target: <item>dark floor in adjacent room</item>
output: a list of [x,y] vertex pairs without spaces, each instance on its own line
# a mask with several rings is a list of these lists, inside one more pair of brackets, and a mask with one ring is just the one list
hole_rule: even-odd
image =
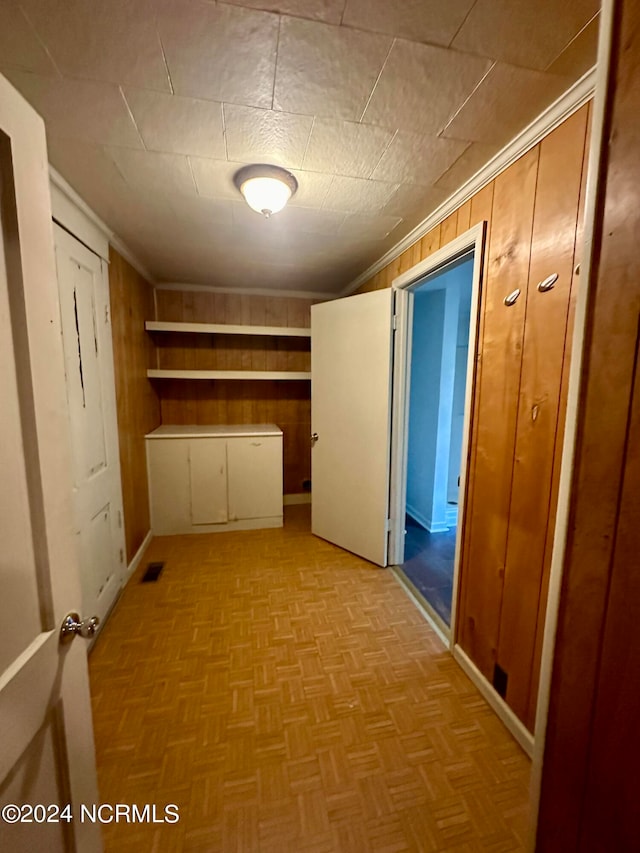
[[448,531],[437,533],[430,533],[407,513],[405,524],[406,533],[405,540],[405,561],[402,567],[403,572],[423,597],[433,608],[446,624],[450,626],[453,585],[453,576],[456,535],[456,528],[452,527]]
[[[155,538],[89,657],[100,795],[104,803],[156,804],[159,815],[167,802],[179,806],[180,821],[174,824],[112,824],[104,826],[105,851],[156,853],[352,853],[418,851],[519,851],[525,849],[528,815],[529,760],[429,626],[390,570],[383,570],[309,534],[308,507],[288,507],[284,529]],[[157,583],[140,583],[148,560],[165,563]]]

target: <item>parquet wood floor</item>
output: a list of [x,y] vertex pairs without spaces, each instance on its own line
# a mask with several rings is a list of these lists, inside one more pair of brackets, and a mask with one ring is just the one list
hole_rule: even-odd
[[181,820],[175,824],[109,824],[104,829],[106,851],[205,851],[209,853],[348,853],[416,851],[512,851],[524,848],[528,808],[529,761],[390,574],[309,534],[307,507],[290,507],[284,529],[154,539],[146,559],[167,562],[158,583],[139,584],[144,565],[130,583],[92,652],[90,666],[100,791],[103,803],[155,803],[160,815],[166,803],[178,804]]

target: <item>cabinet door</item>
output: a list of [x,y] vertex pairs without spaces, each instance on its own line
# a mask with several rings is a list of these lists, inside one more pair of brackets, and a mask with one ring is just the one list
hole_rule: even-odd
[[198,525],[224,523],[228,521],[227,502],[227,467],[226,442],[224,438],[199,438],[189,441],[190,498],[191,510],[191,524]]
[[175,439],[149,439],[147,444],[150,503],[152,531],[157,535],[164,535],[187,532],[191,524],[189,512],[189,484],[188,441]]
[[283,509],[282,438],[277,435],[267,437],[244,437],[232,438],[227,441],[229,475],[228,483],[229,520],[275,517],[282,516]]

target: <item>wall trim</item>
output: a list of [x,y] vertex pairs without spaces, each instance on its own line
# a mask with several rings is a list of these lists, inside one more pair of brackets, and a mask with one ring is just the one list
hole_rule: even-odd
[[491,159],[475,174],[402,239],[350,283],[338,296],[343,297],[351,294],[441,222],[518,159],[537,144],[565,120],[584,105],[594,95],[596,79],[596,66],[594,66]]
[[311,504],[312,500],[311,493],[307,492],[303,493],[297,493],[285,494],[283,497],[283,505],[286,506],[294,505]]
[[[123,241],[95,212],[53,166],[49,164],[49,176],[52,186],[59,190],[63,197],[81,213],[102,236],[107,243],[112,245],[115,250],[144,278],[151,284],[155,284],[155,278]],[[103,251],[97,252],[103,257]],[[104,259],[109,261],[108,256]]]
[[449,528],[445,522],[435,522],[427,517],[408,502],[406,503],[406,512],[409,515],[430,533],[445,532],[449,530]]
[[239,288],[209,285],[203,285],[180,282],[156,282],[154,287],[158,290],[208,292],[226,294],[265,296],[311,299],[318,301],[327,301],[335,299],[338,295],[332,293],[277,289],[259,288]]
[[455,645],[452,649],[453,657],[470,679],[515,739],[530,758],[534,755],[534,737],[526,728],[513,711],[494,689],[488,681],[459,645]]
[[147,550],[152,540],[153,536],[152,531],[149,530],[142,543],[126,569],[123,587],[127,584],[142,561]]
[[390,568],[393,576],[398,584],[413,603],[441,641],[446,651],[451,651],[451,641],[444,628],[444,623],[440,624],[440,619],[432,611],[427,602],[420,597],[413,586],[411,582],[404,573],[401,566],[392,566]]

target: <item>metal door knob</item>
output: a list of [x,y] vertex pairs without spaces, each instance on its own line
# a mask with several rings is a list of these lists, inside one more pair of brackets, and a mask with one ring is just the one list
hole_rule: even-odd
[[60,642],[64,644],[70,642],[76,634],[86,639],[93,638],[100,623],[99,617],[95,616],[82,620],[77,612],[70,612],[64,619],[60,631]]
[[317,432],[315,432],[311,434],[311,440],[312,444],[319,440],[319,436]]

